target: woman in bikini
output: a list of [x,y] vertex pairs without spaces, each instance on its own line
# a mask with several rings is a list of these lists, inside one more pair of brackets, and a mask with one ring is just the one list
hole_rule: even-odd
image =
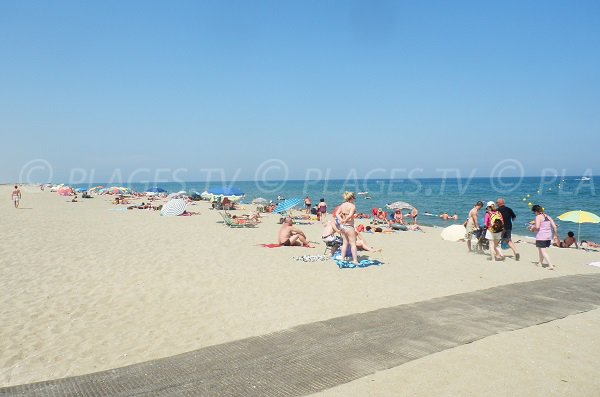
[[354,202],[355,202],[355,196],[353,192],[344,192],[343,196],[344,200],[344,203],[340,205],[336,215],[336,219],[339,224],[339,228],[341,232],[343,241],[341,249],[342,255],[346,253],[349,244],[353,264],[358,264],[357,255],[357,233],[354,227],[354,217],[356,209]]

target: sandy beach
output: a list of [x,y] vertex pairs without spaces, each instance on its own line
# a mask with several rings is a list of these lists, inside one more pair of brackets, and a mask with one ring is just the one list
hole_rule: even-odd
[[[201,214],[188,217],[161,217],[157,211],[131,210],[110,204],[111,196],[98,196],[75,203],[47,190],[24,186],[20,210],[14,209],[10,197],[12,186],[0,186],[0,212],[4,220],[0,235],[0,341],[0,386],[9,386],[88,373],[115,368],[331,318],[497,286],[573,274],[600,273],[600,268],[587,265],[600,260],[600,252],[552,248],[549,252],[557,270],[551,271],[536,266],[537,250],[531,243],[518,243],[521,261],[510,258],[494,264],[485,256],[466,252],[466,244],[442,241],[439,229],[426,228],[426,233],[412,232],[366,235],[369,243],[383,252],[368,255],[385,264],[361,269],[340,269],[331,261],[309,263],[293,260],[293,256],[323,254],[322,224],[300,225],[316,248],[285,247],[265,248],[259,244],[276,242],[278,215],[266,214],[256,229],[229,229],[222,224],[220,215],[204,201],[187,208]],[[577,396],[599,395],[600,385],[596,372],[600,348],[597,332],[600,321],[599,309],[529,328],[504,333],[426,357],[320,393],[327,396],[406,395],[478,396],[482,395]]]

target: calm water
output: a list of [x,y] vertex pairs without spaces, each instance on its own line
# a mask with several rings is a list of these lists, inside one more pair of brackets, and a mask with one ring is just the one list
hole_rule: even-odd
[[[368,192],[368,200],[361,195],[357,196],[356,206],[360,212],[371,213],[372,208],[384,207],[388,203],[399,200],[408,202],[420,210],[419,223],[431,226],[446,226],[453,223],[463,223],[475,202],[479,200],[484,202],[502,197],[506,199],[506,205],[512,208],[518,216],[514,224],[514,233],[527,236],[532,234],[525,229],[527,224],[533,217],[528,204],[538,204],[543,206],[548,214],[558,223],[561,240],[570,229],[576,233],[579,225],[569,222],[562,222],[557,219],[558,215],[571,210],[583,209],[600,215],[600,204],[596,190],[596,186],[600,187],[600,177],[595,177],[588,181],[582,181],[577,177],[565,177],[552,180],[548,178],[527,177],[494,179],[486,178],[459,179],[381,180],[278,181],[209,183],[203,182],[167,183],[150,184],[134,183],[128,186],[137,191],[144,191],[156,186],[171,192],[183,190],[190,192],[202,192],[212,187],[233,186],[245,192],[246,196],[245,203],[259,196],[276,202],[278,195],[288,198],[309,196],[314,206],[323,197],[327,203],[330,210],[340,203],[342,191]],[[600,242],[600,224],[581,224],[581,238]],[[456,213],[459,217],[458,221],[443,221],[437,217],[441,212]],[[436,216],[424,216],[426,210]],[[86,185],[77,185],[73,187],[89,187]],[[480,219],[484,215],[482,209]]]

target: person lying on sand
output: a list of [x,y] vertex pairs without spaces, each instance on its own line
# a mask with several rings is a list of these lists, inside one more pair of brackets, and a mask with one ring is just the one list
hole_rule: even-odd
[[570,231],[566,234],[569,235],[562,241],[558,241],[558,237],[556,237],[556,239],[553,245],[562,248],[568,248],[572,246],[574,243],[575,247],[575,248],[579,248],[573,233],[574,232]]
[[297,228],[293,227],[293,221],[291,217],[287,216],[283,221],[282,225],[279,230],[278,237],[278,243],[283,246],[307,246],[313,248],[309,244],[303,231]]
[[589,248],[600,248],[600,244],[590,241],[583,240],[581,241],[581,245],[583,248],[584,244]]

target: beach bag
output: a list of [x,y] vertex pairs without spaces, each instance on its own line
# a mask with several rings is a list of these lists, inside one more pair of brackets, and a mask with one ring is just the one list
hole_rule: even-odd
[[490,212],[490,231],[493,233],[498,233],[503,231],[504,229],[503,219],[501,214],[498,210],[494,212]]

